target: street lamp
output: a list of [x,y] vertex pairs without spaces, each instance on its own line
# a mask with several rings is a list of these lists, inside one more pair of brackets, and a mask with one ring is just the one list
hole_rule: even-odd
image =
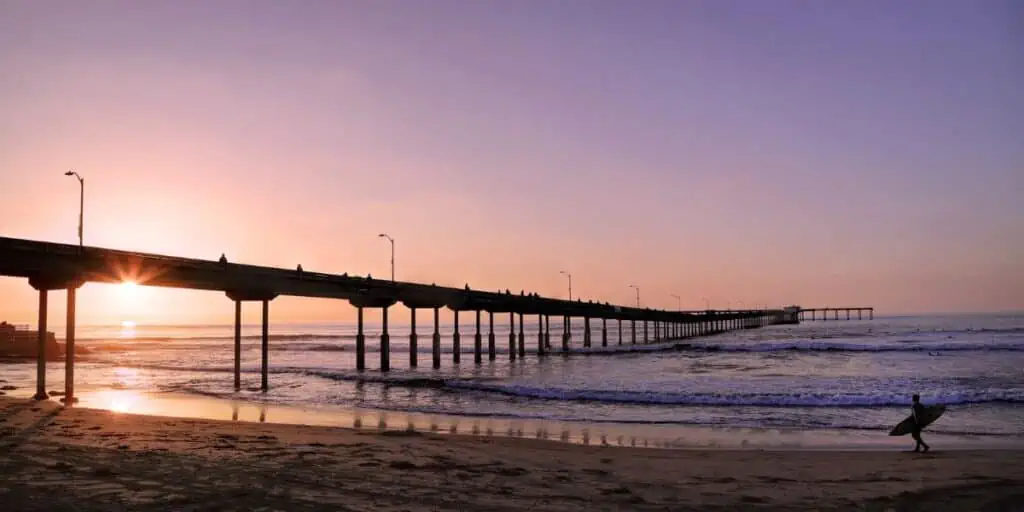
[[640,308],[640,288],[637,286],[632,284],[628,286],[636,290],[636,302],[637,308]]
[[395,242],[392,237],[385,233],[378,234],[380,238],[386,238],[390,242],[391,246],[391,280],[395,282]]
[[571,274],[567,271],[561,269],[560,274],[566,275],[568,279],[568,289],[569,299],[571,302],[572,298],[572,278]]
[[65,173],[66,176],[73,176],[77,178],[80,183],[80,213],[79,218],[78,233],[80,249],[83,247],[83,226],[84,204],[84,179],[77,172],[70,170]]
[[669,294],[673,297],[677,299],[678,306],[677,310],[680,311],[681,311],[681,298],[679,295],[673,294]]

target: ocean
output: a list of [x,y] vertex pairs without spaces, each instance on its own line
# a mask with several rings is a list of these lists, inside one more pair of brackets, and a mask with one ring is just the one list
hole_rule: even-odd
[[[698,445],[795,444],[810,446],[894,446],[910,438],[889,438],[886,431],[909,414],[911,394],[919,393],[926,404],[946,404],[949,410],[925,434],[964,447],[1024,445],[1024,314],[877,317],[873,320],[821,321],[738,331],[650,346],[636,345],[637,352],[600,355],[536,356],[536,318],[526,322],[527,358],[509,361],[507,315],[496,316],[497,360],[487,361],[487,322],[483,324],[484,364],[473,364],[474,323],[461,324],[461,364],[452,364],[452,325],[442,325],[442,369],[431,368],[431,326],[419,326],[419,368],[409,368],[408,325],[390,325],[392,372],[379,373],[379,325],[367,325],[367,372],[355,371],[355,327],[350,324],[271,324],[269,393],[259,391],[260,343],[258,324],[243,326],[243,391],[233,390],[233,329],[231,325],[133,326],[83,326],[78,330],[78,346],[89,350],[76,367],[76,390],[83,398],[115,392],[154,396],[191,396],[233,403],[236,418],[239,405],[268,407],[289,411],[288,422],[333,423],[315,418],[341,411],[376,414],[370,424],[384,426],[379,419],[427,425],[433,430],[477,433],[497,430],[514,436],[562,430],[562,440],[618,439],[643,433],[643,439],[664,447]],[[13,395],[31,395],[35,385],[35,362],[0,365],[0,377]],[[63,390],[63,363],[49,363],[48,390]],[[608,322],[609,345],[619,347],[617,323]],[[574,349],[582,345],[582,322],[572,326]],[[552,346],[560,348],[560,321],[552,323]],[[624,323],[624,348],[631,349],[629,323]],[[600,322],[593,322],[595,340],[600,345]]]

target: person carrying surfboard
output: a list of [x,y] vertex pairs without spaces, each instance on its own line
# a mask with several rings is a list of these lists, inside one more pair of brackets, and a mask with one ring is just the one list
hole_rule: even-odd
[[912,409],[912,415],[914,422],[911,434],[916,443],[914,452],[920,452],[923,446],[923,452],[928,452],[930,448],[921,438],[921,432],[923,428],[924,419],[926,414],[926,408],[920,401],[920,395],[914,394],[912,398],[913,402]]

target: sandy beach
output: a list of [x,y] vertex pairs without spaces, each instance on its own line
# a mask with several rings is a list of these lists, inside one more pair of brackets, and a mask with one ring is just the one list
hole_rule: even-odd
[[1024,510],[1024,451],[939,451],[925,455],[903,452],[857,451],[664,450],[576,445],[527,439],[463,437],[401,432],[376,433],[338,428],[187,419],[127,414],[0,397],[0,502],[5,510],[590,510],[763,509],[808,510]]

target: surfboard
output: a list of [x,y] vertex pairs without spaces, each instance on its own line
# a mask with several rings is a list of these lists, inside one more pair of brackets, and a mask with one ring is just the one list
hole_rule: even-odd
[[[934,405],[932,406],[926,406],[920,418],[921,422],[923,428],[934,422],[946,411],[946,405]],[[914,419],[912,414],[895,426],[889,433],[890,436],[900,436],[909,434],[913,431]]]

